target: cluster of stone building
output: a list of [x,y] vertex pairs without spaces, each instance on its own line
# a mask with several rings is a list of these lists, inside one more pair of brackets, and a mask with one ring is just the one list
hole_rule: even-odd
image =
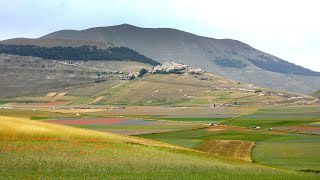
[[194,74],[202,74],[205,72],[199,68],[195,68],[188,66],[184,64],[174,63],[176,62],[166,62],[161,65],[158,65],[153,68],[150,73],[157,74],[178,73],[177,74],[187,73]]

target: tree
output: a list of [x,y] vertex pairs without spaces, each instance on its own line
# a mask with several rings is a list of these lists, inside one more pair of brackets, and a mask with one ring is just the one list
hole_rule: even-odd
[[131,80],[135,79],[135,75],[131,75],[129,79],[130,80]]
[[143,77],[147,72],[148,74],[148,70],[147,70],[143,68],[144,69],[141,69],[138,76],[139,78]]
[[89,60],[117,61],[125,61],[129,60],[134,61],[151,64],[152,65],[159,65],[160,63],[149,58],[129,48],[125,47],[111,47],[107,49],[99,49],[95,46],[66,47],[57,46],[48,48],[49,47],[43,47],[31,45],[8,45],[0,44],[0,54],[2,53],[15,55],[39,57],[44,59],[61,60],[71,60],[75,61],[84,60],[84,61]]

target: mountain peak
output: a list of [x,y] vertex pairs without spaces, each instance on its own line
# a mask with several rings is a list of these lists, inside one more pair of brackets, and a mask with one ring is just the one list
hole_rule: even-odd
[[138,27],[130,24],[124,23],[122,24],[117,25],[115,26],[124,27]]
[[177,62],[186,64],[203,69],[208,72],[214,72],[221,76],[243,83],[255,84],[264,87],[295,92],[311,93],[313,91],[320,89],[320,72],[316,72],[288,62],[276,57],[258,50],[246,44],[236,40],[226,39],[217,39],[200,36],[191,33],[169,28],[144,28],[125,23],[119,25],[93,28],[80,31],[55,32],[42,37],[43,38],[50,38],[84,40],[107,42],[111,42],[117,46],[123,46],[128,47],[159,62],[164,62],[174,60]]
[[125,23],[123,24],[121,24],[113,26],[108,26],[104,28],[114,28],[129,29],[134,29],[139,28],[140,30],[140,27]]

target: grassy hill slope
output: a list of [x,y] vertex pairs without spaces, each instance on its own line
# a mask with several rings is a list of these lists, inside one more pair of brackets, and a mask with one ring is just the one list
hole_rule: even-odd
[[[37,103],[47,104],[51,106],[55,104],[83,106],[90,105],[112,105],[129,106],[133,105],[146,106],[156,106],[160,105],[171,106],[195,106],[199,107],[204,106],[210,107],[223,106],[227,107],[232,106],[254,106],[277,105],[289,104],[290,105],[307,105],[319,103],[314,97],[304,95],[284,92],[257,87],[249,84],[243,84],[232,81],[210,73],[205,73],[200,75],[184,74],[147,74],[141,78],[137,78],[130,80],[126,77],[126,73],[111,73],[107,71],[91,69],[91,66],[100,67],[98,64],[85,63],[85,69],[79,70],[79,66],[71,66],[71,72],[55,71],[54,70],[46,71],[31,69],[4,69],[3,74],[7,76],[2,80],[3,84],[11,85],[0,88],[3,92],[2,96],[12,96],[20,94],[20,97],[2,99],[3,102],[14,103],[18,105],[22,105],[37,106]],[[118,62],[112,65],[100,64],[103,67],[114,67],[125,70],[137,70],[144,67],[146,68],[150,67],[143,64],[129,63],[122,64]],[[95,82],[99,73],[101,82]],[[57,94],[58,92],[62,96],[52,96],[49,94]],[[21,95],[29,95],[22,98]],[[88,68],[88,71],[81,71]],[[130,69],[126,66],[130,64]]]
[[135,178],[143,179],[148,178],[159,178],[170,179],[174,178],[187,179],[233,179],[237,178],[250,179],[316,179],[320,177],[315,174],[300,173],[292,171],[281,170],[239,161],[233,161],[227,160],[196,151],[182,148],[176,146],[145,139],[130,137],[79,129],[57,125],[48,124],[41,122],[36,122],[20,118],[6,117],[0,116],[0,174],[1,178],[23,179],[36,178]]
[[[74,89],[89,88],[96,85],[99,86],[106,86],[110,84],[117,84],[121,78],[130,72],[138,72],[143,68],[149,69],[152,65],[131,61],[61,61],[45,60],[40,58],[23,56],[17,56],[4,54],[0,54],[0,97],[2,98],[41,95],[44,95],[50,92],[61,92],[72,91]],[[94,94],[91,90],[87,90],[83,93],[75,92],[75,94],[87,95]],[[103,84],[99,83],[95,83],[98,74],[100,74],[100,79],[105,80]],[[97,87],[97,91],[102,88]],[[95,92],[96,90],[91,88]]]
[[290,98],[298,95],[274,91],[245,84],[240,84],[213,74],[207,73],[202,75],[180,74],[149,74],[142,78],[131,81],[114,86],[106,91],[98,94],[105,97],[95,104],[133,105],[155,105],[190,106],[205,106],[224,105],[228,106],[237,105],[265,105],[289,103],[293,103],[297,102],[306,103],[313,100],[312,98],[306,96],[296,99]]

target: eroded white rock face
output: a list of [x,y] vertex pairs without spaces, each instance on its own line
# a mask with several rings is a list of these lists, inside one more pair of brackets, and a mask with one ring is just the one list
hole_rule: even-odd
[[166,62],[161,65],[158,65],[153,68],[151,72],[152,73],[156,74],[167,73],[186,73],[197,74],[201,74],[205,71],[203,71],[199,68],[195,68],[188,66],[184,64],[181,64],[173,62]]

